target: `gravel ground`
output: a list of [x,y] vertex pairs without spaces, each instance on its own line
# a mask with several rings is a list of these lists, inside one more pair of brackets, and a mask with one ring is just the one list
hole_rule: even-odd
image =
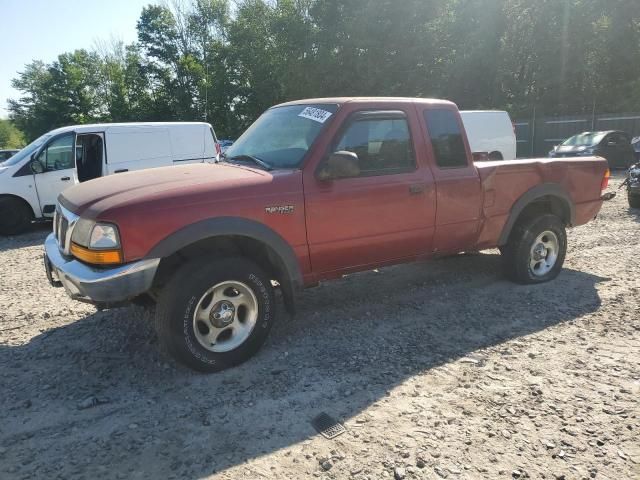
[[[640,212],[627,209],[625,194],[605,205],[597,221],[569,232],[569,251],[565,269],[556,281],[540,286],[517,286],[502,279],[497,251],[393,268],[351,276],[304,293],[295,320],[282,312],[269,340],[256,358],[233,370],[207,376],[190,372],[159,352],[149,313],[135,307],[96,312],[94,308],[69,300],[62,290],[48,287],[41,263],[42,244],[49,227],[41,227],[19,238],[0,239],[1,288],[0,298],[0,478],[221,478],[351,478],[355,479],[470,478],[623,479],[640,478]],[[310,420],[323,411],[344,422],[347,432],[331,441],[323,438],[310,426]]]

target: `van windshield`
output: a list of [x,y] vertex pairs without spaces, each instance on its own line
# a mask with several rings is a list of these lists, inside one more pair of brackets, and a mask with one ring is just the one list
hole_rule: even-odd
[[338,106],[333,104],[319,104],[317,105],[297,105],[271,108],[258,118],[224,154],[224,158],[228,161],[240,161],[252,157],[267,165],[271,169],[280,169],[297,168],[325,125],[329,123]]
[[0,167],[9,167],[15,165],[19,163],[24,159],[31,156],[34,152],[48,140],[52,136],[49,134],[45,134],[37,139],[10,158],[4,162],[0,163]]
[[598,144],[602,139],[605,136],[605,132],[585,132],[571,137],[561,144],[564,146],[592,146]]

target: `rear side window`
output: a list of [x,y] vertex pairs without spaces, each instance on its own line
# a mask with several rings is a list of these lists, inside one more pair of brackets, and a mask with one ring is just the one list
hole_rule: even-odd
[[444,109],[432,109],[425,110],[424,114],[437,165],[442,168],[447,168],[466,167],[468,164],[466,151],[460,127],[458,123],[456,114],[452,110]]
[[625,134],[619,133],[612,133],[608,138],[607,136],[607,141],[609,141],[616,146],[624,146],[624,145],[629,143],[629,141]]

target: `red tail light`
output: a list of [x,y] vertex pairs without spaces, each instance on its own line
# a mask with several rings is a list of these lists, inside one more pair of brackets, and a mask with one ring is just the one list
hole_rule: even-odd
[[220,155],[222,153],[220,144],[217,142],[215,142],[216,151],[217,155]]
[[609,185],[610,175],[610,170],[607,168],[604,174],[604,176],[601,183],[601,192],[603,192],[607,189]]

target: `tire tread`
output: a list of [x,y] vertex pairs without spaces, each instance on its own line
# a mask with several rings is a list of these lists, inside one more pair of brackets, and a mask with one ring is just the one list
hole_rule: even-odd
[[[156,310],[155,325],[161,347],[177,360],[195,370],[207,373],[220,371],[243,362],[255,354],[263,344],[273,323],[275,312],[275,296],[267,276],[254,262],[242,257],[234,257],[214,260],[209,264],[203,264],[201,259],[192,260],[177,271],[163,288],[158,300]],[[188,297],[187,290],[200,287],[198,283],[202,278],[218,275],[218,272],[229,272],[229,280],[251,271],[265,286],[270,306],[270,315],[267,327],[258,332],[258,324],[245,343],[236,349],[229,352],[213,354],[216,358],[215,363],[208,363],[195,357],[186,346],[182,327],[185,305],[182,301]]]
[[[506,277],[511,281],[522,284],[533,284],[549,281],[557,277],[562,268],[566,254],[567,244],[565,226],[560,218],[552,214],[540,214],[526,217],[518,221],[510,235],[507,244],[501,248],[503,260],[503,269]],[[534,278],[529,274],[529,254],[532,240],[541,232],[550,229],[557,229],[560,245],[560,251],[554,268],[544,277]]]

